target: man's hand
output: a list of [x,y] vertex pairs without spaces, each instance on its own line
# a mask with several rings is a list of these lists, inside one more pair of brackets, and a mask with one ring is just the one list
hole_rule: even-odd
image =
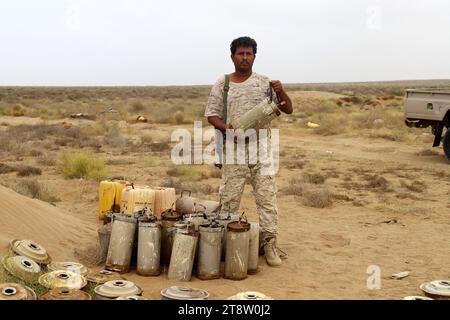
[[282,86],[281,81],[277,80],[271,80],[270,83],[274,91],[278,94],[284,91]]
[[292,103],[289,97],[286,92],[285,92],[281,83],[279,80],[271,80],[270,83],[277,96],[279,103],[279,109],[283,112],[287,114],[291,114],[293,112]]

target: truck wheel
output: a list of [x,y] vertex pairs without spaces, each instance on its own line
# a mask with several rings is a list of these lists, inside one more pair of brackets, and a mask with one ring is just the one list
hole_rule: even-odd
[[450,160],[450,128],[447,128],[446,132],[444,136],[443,142],[443,146],[444,152],[447,158]]

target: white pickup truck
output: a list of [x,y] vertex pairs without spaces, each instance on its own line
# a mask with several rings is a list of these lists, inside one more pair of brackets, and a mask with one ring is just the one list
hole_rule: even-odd
[[[444,151],[446,156],[450,161],[450,90],[445,91],[436,89],[431,90],[423,89],[407,89],[405,95],[404,109],[405,113],[405,122],[408,127],[414,127],[425,128],[431,125],[432,129],[432,132],[435,136],[433,147],[439,146],[442,140]],[[445,126],[446,130],[443,139],[442,138],[442,134]]]

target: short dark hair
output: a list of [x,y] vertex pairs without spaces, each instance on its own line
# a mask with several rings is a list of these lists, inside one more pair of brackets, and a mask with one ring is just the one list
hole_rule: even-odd
[[236,51],[238,47],[250,47],[253,49],[253,53],[256,54],[257,52],[257,44],[255,40],[249,37],[245,36],[246,37],[240,37],[232,41],[231,45],[230,46],[231,53],[234,54]]

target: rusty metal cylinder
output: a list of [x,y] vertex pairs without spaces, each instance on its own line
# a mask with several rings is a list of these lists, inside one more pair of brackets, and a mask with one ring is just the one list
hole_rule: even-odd
[[230,222],[227,226],[226,238],[226,251],[224,277],[228,279],[237,280],[242,280],[247,277],[249,249],[250,241],[250,224],[243,221]]
[[137,260],[137,274],[144,276],[158,276],[160,273],[160,264],[161,242],[161,225],[157,220],[147,222],[139,221],[138,245]]
[[248,268],[248,274],[256,274],[258,271],[259,249],[259,224],[257,223],[250,223],[249,239],[249,245]]
[[134,241],[137,225],[137,218],[119,214],[118,214],[113,216],[113,224],[107,258],[105,269],[109,270],[124,273],[128,272],[130,265]]
[[216,221],[223,226],[221,236],[221,243],[222,247],[221,254],[221,261],[225,261],[226,243],[226,235],[227,225],[231,222],[240,220],[239,219],[239,214],[224,213],[220,213],[217,217],[215,221]]
[[170,280],[187,281],[191,279],[194,260],[195,258],[196,250],[198,239],[198,232],[195,231],[192,223],[180,223],[180,225],[185,225],[185,226],[177,228],[174,238],[168,273],[168,277]]
[[208,224],[204,224],[199,227],[199,237],[198,260],[197,278],[204,280],[207,280],[220,278],[220,272],[221,250],[222,250],[221,243],[221,239],[223,226],[216,222]]
[[174,231],[174,225],[181,220],[182,220],[182,216],[175,212],[176,211],[168,210],[161,214],[161,265],[168,266],[170,262],[171,255],[173,242]]

